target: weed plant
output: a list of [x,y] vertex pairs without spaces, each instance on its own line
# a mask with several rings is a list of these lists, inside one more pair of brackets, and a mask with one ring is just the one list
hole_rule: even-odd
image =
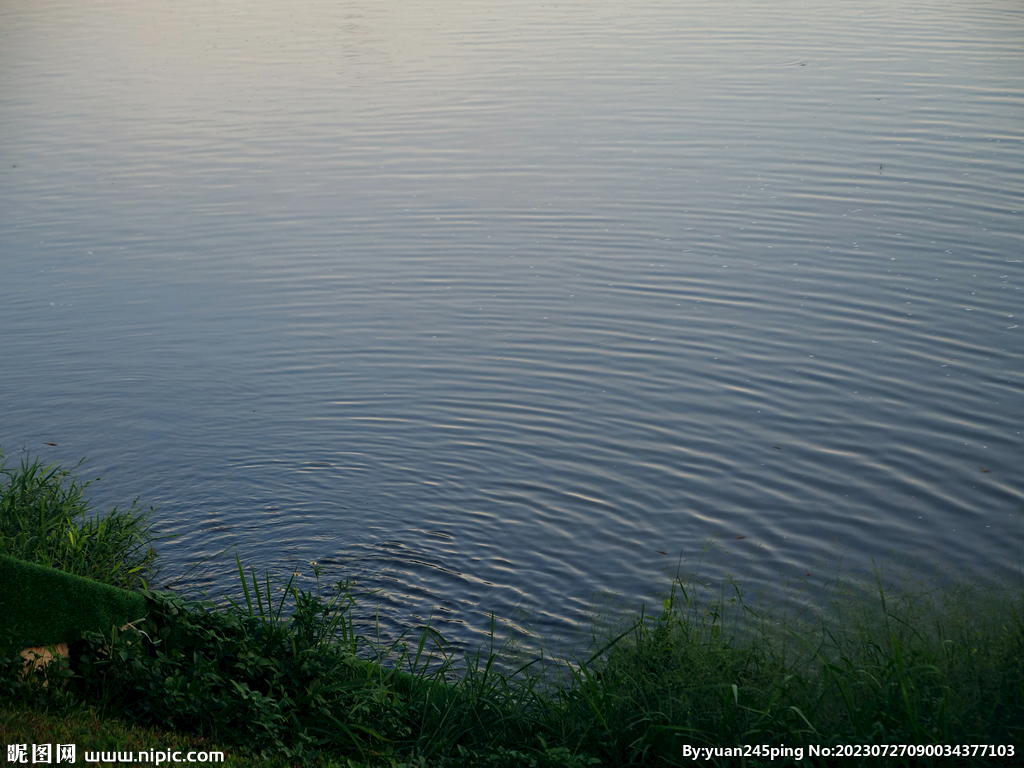
[[75,474],[54,464],[45,466],[37,459],[23,458],[17,467],[9,467],[5,455],[0,450],[0,552],[28,561],[54,567],[78,575],[127,589],[144,588],[153,574],[158,552],[150,545],[161,538],[150,527],[151,511],[139,506],[137,499],[128,510],[111,509],[104,514],[91,514],[86,492],[92,481],[80,482]]

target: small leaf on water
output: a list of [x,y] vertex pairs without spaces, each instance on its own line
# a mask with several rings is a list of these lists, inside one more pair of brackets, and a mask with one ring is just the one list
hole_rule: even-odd
[[742,535],[741,536],[737,536],[734,538],[738,540],[740,539],[744,539],[747,537]]
[[987,469],[982,469],[981,472],[984,473],[989,473],[992,471]]
[[657,550],[656,552],[663,555],[667,555],[667,552],[662,550]]
[[49,446],[58,447],[58,444],[51,442],[45,442],[44,444]]

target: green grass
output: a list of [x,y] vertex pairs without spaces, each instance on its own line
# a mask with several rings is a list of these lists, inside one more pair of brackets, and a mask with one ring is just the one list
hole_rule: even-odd
[[[429,627],[411,630],[405,640],[385,646],[355,633],[358,602],[344,583],[307,591],[248,572],[241,601],[226,609],[162,593],[147,593],[149,618],[135,630],[83,637],[66,669],[52,671],[49,687],[7,681],[7,697],[53,708],[88,705],[104,716],[144,727],[167,724],[250,760],[290,764],[480,766],[692,765],[693,748],[760,745],[789,750],[789,759],[752,755],[747,765],[793,765],[800,749],[808,765],[830,765],[835,761],[807,758],[808,745],[973,744],[1020,745],[1024,710],[1024,631],[1019,594],[1004,588],[956,586],[937,591],[890,591],[881,582],[837,582],[820,613],[768,615],[746,604],[738,587],[718,593],[691,579],[677,581],[658,615],[635,617],[615,635],[594,637],[594,645],[569,663],[538,659],[515,666],[501,648],[489,647],[464,655]],[[1007,765],[1007,759],[905,757],[862,759],[852,765]],[[739,760],[713,757],[702,764],[735,765]]]
[[70,573],[126,589],[145,587],[157,561],[157,554],[150,544],[160,539],[150,528],[151,511],[138,506],[137,499],[127,510],[111,509],[101,515],[91,514],[86,492],[92,481],[80,482],[75,474],[54,464],[45,466],[37,459],[23,458],[17,467],[9,466],[7,458],[0,449],[0,552],[30,562],[54,567]]
[[[746,599],[738,584],[715,591],[691,575],[674,579],[657,611],[623,619],[617,629],[594,633],[592,642],[569,660],[524,659],[495,643],[468,651],[451,645],[432,626],[414,627],[392,644],[360,634],[362,599],[344,582],[317,585],[308,591],[237,566],[241,584],[233,603],[222,606],[144,590],[148,618],[132,629],[81,634],[70,661],[50,667],[46,680],[20,680],[20,661],[10,654],[0,672],[0,694],[14,711],[65,719],[87,710],[102,734],[117,742],[124,728],[171,728],[177,737],[203,739],[248,765],[549,767],[694,765],[694,748],[752,749],[743,761],[733,754],[701,756],[702,765],[809,765],[835,765],[835,759],[810,756],[809,747],[912,745],[1007,745],[1019,751],[1024,721],[1024,594],[1019,585],[952,582],[933,588],[877,572],[869,578],[836,578],[813,608]],[[984,756],[968,746],[968,755],[870,757],[846,761],[854,765],[1009,765],[1014,759]],[[788,751],[763,755],[754,745]]]
[[[225,760],[205,764],[234,768],[252,765],[253,761],[248,755],[234,755],[209,740],[163,728],[144,728],[101,716],[93,709],[86,706],[70,706],[56,713],[24,704],[20,706],[5,703],[0,705],[0,745],[76,744],[76,759],[74,763],[61,761],[61,765],[97,765],[86,761],[86,752],[148,752],[155,749],[164,752],[181,751],[185,757],[190,751],[199,752],[225,751]],[[56,762],[55,754],[51,759]]]
[[[797,747],[844,744],[1020,744],[1024,721],[1024,608],[1018,588],[958,584],[932,591],[923,586],[890,590],[880,572],[871,580],[840,580],[832,585],[821,611],[788,615],[781,605],[772,613],[747,604],[737,584],[730,585],[731,592],[713,592],[694,580],[677,580],[660,616],[639,620],[602,654],[572,668],[562,699],[564,721],[587,747],[611,764],[685,764],[687,747],[717,747],[745,744]],[[913,757],[863,763],[890,765],[989,764],[979,759],[955,761],[955,755],[932,760]]]

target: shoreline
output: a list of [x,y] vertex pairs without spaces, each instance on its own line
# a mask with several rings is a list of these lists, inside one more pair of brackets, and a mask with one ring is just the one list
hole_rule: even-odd
[[[142,567],[121,568],[109,576],[141,575],[130,595],[145,602],[144,618],[104,629],[78,624],[69,655],[24,679],[15,672],[24,661],[8,643],[0,686],[15,714],[0,720],[9,738],[29,738],[16,720],[49,717],[56,734],[69,734],[81,712],[92,712],[107,738],[133,743],[122,725],[174,727],[174,738],[218,746],[241,765],[397,766],[413,764],[507,766],[672,765],[701,753],[713,764],[736,765],[732,745],[762,744],[776,751],[744,756],[750,765],[826,765],[827,759],[808,750],[845,744],[1019,744],[1024,720],[1024,595],[1019,585],[959,583],[927,588],[913,582],[892,590],[878,571],[873,580],[837,580],[818,614],[779,605],[749,603],[736,582],[712,590],[694,577],[676,577],[658,613],[619,617],[616,626],[595,631],[589,648],[566,661],[523,657],[491,636],[488,648],[453,647],[434,627],[413,627],[387,645],[357,632],[360,607],[348,583],[322,584],[314,567],[315,589],[275,580],[236,560],[242,595],[222,606],[147,589]],[[103,519],[121,520],[108,534],[147,542],[136,554],[152,569],[157,561],[148,542],[157,539],[144,513],[92,515],[72,473],[23,461],[20,469],[1,468],[4,549],[13,549],[12,521],[39,519],[31,498],[63,499],[63,531],[47,528],[55,565],[79,570],[92,551],[108,554],[118,542],[85,546],[83,532],[103,530]],[[896,755],[886,765],[1004,765],[1005,755]],[[37,605],[41,614],[54,613],[54,587]],[[879,764],[869,751],[857,764]],[[30,552],[38,560],[50,556],[38,547]],[[21,569],[43,574],[47,565]],[[694,753],[699,747],[726,752]]]

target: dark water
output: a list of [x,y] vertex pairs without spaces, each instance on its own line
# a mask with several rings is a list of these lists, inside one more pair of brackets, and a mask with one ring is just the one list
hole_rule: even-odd
[[636,602],[655,598],[680,557],[694,563],[711,536],[729,545],[704,567],[712,577],[737,572],[754,589],[819,575],[819,559],[840,552],[856,563],[912,552],[933,567],[1006,571],[1020,551],[1024,417],[1024,8],[1016,0],[975,2],[524,2],[125,2],[6,2],[0,13],[0,445],[15,459],[24,450],[70,464],[87,455],[97,503],[154,502],[160,527],[180,537],[162,548],[169,576],[227,549],[191,572],[189,586],[233,590],[235,547],[245,562],[283,572],[310,561],[379,589],[385,625],[434,617],[456,638],[487,630],[490,613],[552,634],[569,630],[602,591]]

